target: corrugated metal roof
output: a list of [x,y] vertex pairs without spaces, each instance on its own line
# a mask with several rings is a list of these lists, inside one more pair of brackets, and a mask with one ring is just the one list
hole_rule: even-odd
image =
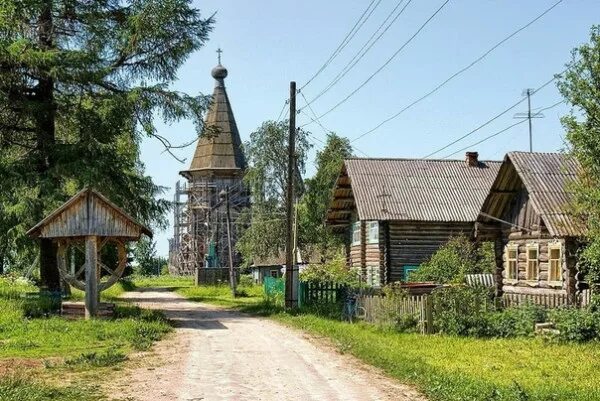
[[576,179],[580,167],[576,160],[567,154],[557,153],[539,153],[509,152],[506,157],[504,163],[511,163],[519,176],[528,192],[533,205],[542,218],[551,235],[556,236],[578,236],[583,234],[584,228],[580,221],[570,214],[570,203],[573,199],[571,186]]
[[462,160],[394,159],[351,159],[344,161],[358,215],[361,220],[396,220],[419,221],[474,222],[497,174],[501,163],[492,161],[480,162],[478,166],[469,166]]

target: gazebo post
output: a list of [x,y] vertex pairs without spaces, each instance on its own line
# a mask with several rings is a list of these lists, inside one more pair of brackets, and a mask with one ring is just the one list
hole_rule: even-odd
[[85,270],[85,318],[88,319],[97,315],[98,307],[98,296],[97,263],[97,236],[87,236],[85,240],[85,253],[86,251],[85,262],[86,265]]

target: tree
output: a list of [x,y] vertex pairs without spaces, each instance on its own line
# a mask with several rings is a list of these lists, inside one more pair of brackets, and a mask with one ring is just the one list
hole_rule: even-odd
[[[193,118],[200,132],[202,128],[202,114],[208,99],[171,91],[167,88],[176,78],[177,70],[191,53],[206,41],[213,23],[213,18],[202,18],[189,0],[6,0],[0,6],[0,180],[3,186],[0,196],[0,210],[7,213],[0,221],[0,260],[7,261],[13,254],[6,249],[27,249],[30,245],[23,232],[84,185],[95,185],[136,218],[146,223],[165,224],[164,215],[169,203],[155,198],[163,189],[143,174],[143,166],[139,161],[139,144],[143,136],[151,136],[162,142],[169,152],[172,147],[167,139],[157,134],[153,122],[156,112],[168,123],[183,118]],[[60,286],[54,250],[50,241],[42,241],[40,249],[40,272],[43,283],[52,290]]]
[[[251,263],[254,259],[275,256],[285,249],[285,191],[287,184],[288,140],[288,121],[277,122],[267,120],[254,132],[250,136],[250,140],[244,144],[245,151],[249,166],[244,180],[252,193],[252,205],[251,209],[242,213],[236,223],[246,228],[237,244],[237,249],[241,254],[245,264]],[[308,133],[302,129],[298,129],[296,137],[296,193],[297,197],[302,191],[302,175],[304,172],[307,153],[311,146],[308,140]]]
[[340,173],[344,160],[352,156],[352,149],[349,139],[338,136],[334,133],[330,133],[327,137],[325,147],[316,154],[315,163],[317,171],[313,177],[305,180],[306,191],[299,206],[300,241],[304,249],[310,250],[318,248],[322,254],[334,254],[341,243],[340,238],[332,234],[325,224],[326,214],[332,198],[334,185]]
[[144,276],[159,275],[163,266],[167,263],[166,259],[163,257],[157,256],[156,249],[156,243],[152,240],[146,237],[142,237],[142,239],[136,243],[134,250],[134,258],[138,266],[134,270],[136,274]]
[[572,59],[558,84],[559,90],[565,99],[572,107],[571,113],[560,120],[566,129],[569,151],[581,166],[578,182],[574,183],[575,199],[573,203],[574,212],[581,217],[583,223],[587,223],[587,244],[581,255],[581,261],[588,269],[589,277],[596,287],[596,294],[600,288],[600,25],[591,28],[590,42],[582,45],[572,51]]

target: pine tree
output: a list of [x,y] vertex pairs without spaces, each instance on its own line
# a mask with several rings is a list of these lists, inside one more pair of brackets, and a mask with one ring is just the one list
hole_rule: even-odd
[[[23,234],[29,227],[83,186],[93,184],[143,222],[163,222],[168,203],[154,198],[162,189],[145,176],[139,158],[139,143],[144,136],[156,137],[170,151],[170,142],[156,133],[153,120],[158,112],[167,123],[183,118],[193,118],[200,132],[202,125],[202,113],[207,101],[205,97],[193,97],[169,90],[169,84],[175,80],[177,71],[189,55],[206,41],[213,23],[212,17],[205,18],[186,0],[5,0],[0,6],[0,180],[2,187],[0,194],[0,247],[2,264],[15,255],[6,249],[27,249],[29,243]],[[57,289],[59,285],[53,246],[49,241],[42,241],[40,252],[40,272],[43,283],[51,289]]]

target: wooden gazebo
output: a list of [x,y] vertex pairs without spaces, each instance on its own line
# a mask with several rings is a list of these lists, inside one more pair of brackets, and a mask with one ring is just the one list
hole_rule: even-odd
[[[98,310],[99,296],[100,292],[115,284],[124,272],[127,260],[126,243],[139,240],[142,234],[152,237],[152,231],[138,222],[101,194],[93,189],[86,188],[75,195],[27,232],[31,237],[50,239],[57,243],[58,248],[57,253],[58,268],[62,278],[72,286],[85,292],[85,318],[96,316]],[[83,250],[86,262],[78,268],[74,268],[72,260],[70,271],[68,267],[67,255],[69,248]],[[100,252],[107,245],[116,246],[117,262],[115,266],[108,266],[101,261]],[[85,272],[85,280],[79,280],[83,272]],[[109,274],[102,277],[103,270]]]

